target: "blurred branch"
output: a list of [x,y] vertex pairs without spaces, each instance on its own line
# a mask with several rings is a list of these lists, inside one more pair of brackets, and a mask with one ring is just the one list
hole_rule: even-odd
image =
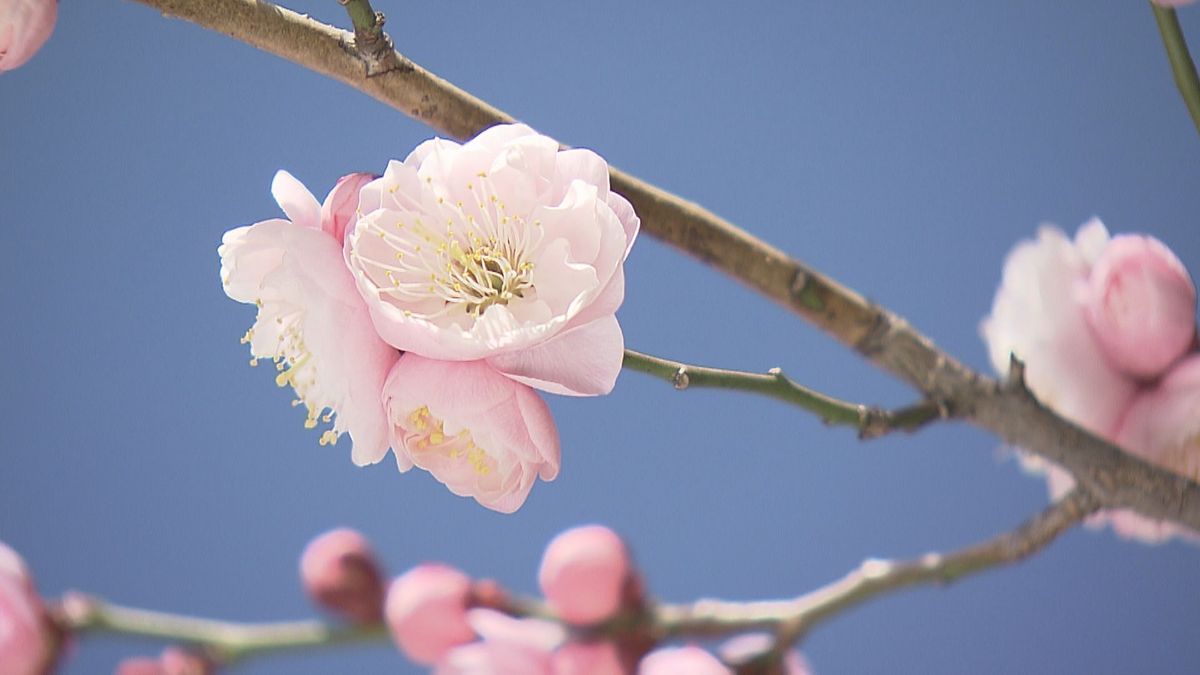
[[[895,314],[695,204],[613,168],[610,173],[612,188],[630,200],[641,217],[643,231],[718,269],[786,307],[858,353],[921,391],[929,400],[941,402],[951,410],[1002,439],[1062,466],[1105,507],[1124,507],[1156,520],[1168,520],[1200,531],[1200,484],[1137,458],[1074,425],[1039,403],[1024,386],[1003,385],[960,364]],[[160,10],[230,36],[341,81],[454,138],[465,139],[494,124],[513,121],[511,116],[450,84],[397,54],[398,68],[371,77],[364,73],[359,59],[342,48],[346,33],[263,0],[136,0]]]
[[777,652],[788,648],[818,623],[881,595],[914,586],[928,584],[948,584],[968,575],[1019,561],[1040,550],[1066,531],[1099,508],[1098,502],[1084,490],[1076,489],[1012,531],[972,546],[949,553],[928,553],[914,559],[896,561],[869,559],[841,579],[792,600],[750,603],[707,600],[680,606],[663,606],[658,609],[659,625],[665,636],[716,636],[745,630],[771,630],[777,635]]
[[120,606],[98,598],[73,592],[64,598],[56,612],[60,624],[68,633],[101,632],[156,638],[193,645],[203,655],[214,663],[224,665],[255,655],[271,652],[330,646],[349,643],[386,642],[391,639],[383,625],[365,626],[332,626],[316,620],[267,623],[246,623],[222,621]]
[[765,395],[797,406],[815,414],[827,425],[850,426],[856,428],[863,439],[875,438],[897,430],[911,432],[934,420],[949,416],[948,411],[930,400],[893,411],[844,401],[830,397],[800,385],[788,377],[777,367],[765,374],[728,370],[690,365],[644,354],[626,349],[623,367],[654,376],[671,383],[678,391],[694,387],[737,390]]
[[1151,1],[1150,5],[1154,14],[1167,54],[1172,70],[1175,83],[1185,103],[1198,132],[1200,132],[1200,81],[1174,9],[1160,6]]

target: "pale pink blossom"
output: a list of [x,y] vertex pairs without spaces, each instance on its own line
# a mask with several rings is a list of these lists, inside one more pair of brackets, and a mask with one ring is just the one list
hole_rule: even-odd
[[556,623],[535,619],[517,619],[489,609],[473,609],[468,614],[468,621],[482,640],[450,650],[437,664],[434,675],[555,675],[552,653],[565,640],[565,631]]
[[732,671],[711,654],[700,647],[690,645],[684,647],[659,649],[645,656],[639,664],[638,675],[733,675]]
[[1058,413],[1098,435],[1111,438],[1136,389],[1136,383],[1113,367],[1106,359],[1085,319],[1092,267],[1110,242],[1106,228],[1095,218],[1081,227],[1072,242],[1058,228],[1041,227],[1036,241],[1021,241],[1006,258],[1001,285],[994,299],[991,315],[982,322],[981,330],[994,368],[1003,375],[1009,371],[1010,353],[1025,363],[1025,382],[1040,401],[1055,409]]
[[289,219],[273,219],[227,231],[220,249],[222,282],[229,298],[258,306],[255,323],[242,340],[250,345],[253,366],[260,359],[271,359],[277,367],[276,384],[293,388],[298,398],[295,404],[305,407],[307,429],[332,421],[332,427],[321,435],[321,444],[336,443],[340,435],[348,432],[353,442],[351,459],[361,466],[380,461],[388,450],[387,423],[380,397],[384,379],[399,353],[378,337],[344,260],[338,231],[352,216],[354,202],[341,196],[361,178],[346,177],[329,197],[324,208],[302,184],[285,171],[277,172],[271,192]]
[[55,639],[50,633],[49,624],[42,601],[36,590],[32,577],[24,562],[18,554],[0,541],[0,667],[0,671],[8,675],[36,675],[45,671],[53,660]]
[[347,258],[381,336],[397,348],[437,360],[486,360],[497,370],[518,381],[556,394],[595,395],[611,391],[623,359],[623,336],[614,315],[624,296],[623,264],[640,226],[627,200],[609,190],[608,164],[593,152],[580,149],[560,151],[556,142],[523,125],[498,125],[463,144],[436,138],[419,145],[403,162],[391,161],[382,178],[367,185],[361,192],[360,219],[347,236]]
[[468,622],[467,616],[472,580],[459,570],[440,564],[423,564],[394,579],[387,592],[385,611],[386,620],[394,641],[411,660],[424,665],[433,665],[454,647],[468,643],[475,639],[475,631]]
[[611,642],[603,641],[599,642],[569,642],[558,649],[552,656],[552,664],[554,675],[626,675],[627,671],[615,646]]
[[390,372],[384,387],[384,401],[391,426],[391,443],[400,471],[407,471],[415,466],[428,471],[456,495],[472,497],[484,507],[506,513],[516,511],[524,502],[537,478],[550,481],[557,476],[560,464],[559,438],[548,407],[532,388],[501,375],[484,361],[464,362],[435,361],[407,352]]
[[1092,271],[1087,316],[1095,338],[1112,364],[1131,377],[1152,379],[1158,377],[1191,346],[1196,334],[1196,289],[1185,267],[1175,254],[1157,239],[1141,235],[1121,235],[1113,238],[1104,249]]
[[[1156,427],[1135,421],[1151,419],[1145,412],[1148,400],[1161,401],[1168,379],[1176,389],[1183,377],[1169,373],[1151,394],[1144,393],[1145,380],[1117,367],[1109,352],[1129,351],[1134,340],[1110,335],[1108,348],[1101,345],[1099,331],[1128,331],[1134,334],[1150,326],[1129,325],[1128,318],[1117,317],[1122,311],[1143,312],[1142,321],[1153,324],[1152,309],[1121,309],[1122,299],[1112,292],[1113,277],[1127,277],[1130,286],[1143,286],[1129,296],[1153,296],[1159,281],[1146,281],[1146,275],[1168,278],[1166,284],[1180,292],[1180,273],[1170,252],[1152,251],[1144,239],[1119,237],[1113,240],[1097,219],[1081,227],[1073,243],[1056,229],[1043,227],[1036,242],[1022,242],[1009,254],[992,313],[981,326],[996,370],[1006,372],[1009,351],[1026,363],[1026,382],[1032,392],[1064,417],[1100,436],[1176,471],[1187,472],[1182,463],[1155,460],[1150,453],[1167,453],[1162,449],[1177,446],[1145,437],[1150,433],[1186,433],[1186,425],[1161,423]],[[1182,531],[1171,524],[1152,522],[1129,510],[1105,510],[1087,519],[1089,527],[1112,526],[1116,534],[1149,542],[1160,541]],[[1051,498],[1058,499],[1074,487],[1074,479],[1062,467],[1033,456],[1021,457],[1026,470],[1045,473]],[[1154,268],[1150,273],[1125,270],[1130,250],[1136,263]],[[1156,323],[1171,326],[1165,332],[1180,333],[1177,318]],[[1182,313],[1179,299],[1164,302],[1173,306],[1172,313]],[[1158,339],[1142,332],[1143,340]]]
[[[1153,388],[1138,396],[1128,413],[1117,436],[1117,443],[1152,463],[1193,480],[1200,480],[1200,355],[1192,355],[1179,363]],[[1126,509],[1111,513],[1111,523],[1115,531],[1127,537],[1151,543],[1155,543],[1180,535],[1193,540],[1200,538],[1196,533],[1166,521],[1152,521]]]
[[616,533],[604,526],[593,525],[573,528],[557,535],[546,548],[538,574],[539,584],[550,606],[560,618],[570,623],[582,625],[596,623],[610,618],[620,609],[623,591],[630,572],[629,556],[624,543]]
[[50,36],[55,26],[57,10],[57,0],[0,0],[0,71],[12,70],[24,64],[37,52]]
[[381,622],[383,616],[384,586],[381,569],[370,543],[360,532],[347,528],[340,528],[323,533],[312,540],[304,549],[300,563],[301,579],[307,593],[319,604],[358,623],[368,624]]
[[[722,658],[728,663],[738,666],[764,654],[773,647],[773,637],[765,633],[749,633],[734,637],[722,644],[719,650]],[[812,670],[806,659],[797,650],[793,649],[787,652],[783,660],[783,675],[811,675]]]

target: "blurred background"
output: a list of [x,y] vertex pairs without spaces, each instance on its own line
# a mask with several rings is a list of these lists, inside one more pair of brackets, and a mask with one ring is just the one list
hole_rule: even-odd
[[[866,556],[904,556],[959,547],[1011,528],[1046,504],[1044,481],[1026,476],[996,438],[958,423],[866,443],[781,403],[728,392],[679,391],[646,376],[625,372],[611,396],[589,400],[548,397],[562,436],[564,468],[557,482],[537,485],[523,510],[505,517],[449,493],[425,473],[398,474],[392,461],[356,469],[345,445],[322,447],[267,370],[250,368],[241,337],[255,313],[222,293],[216,248],[225,229],[280,215],[268,191],[274,171],[285,167],[321,197],[343,173],[381,170],[433,132],[364,95],[270,55],[133,3],[63,2],[55,35],[29,65],[0,77],[0,360],[0,404],[6,421],[0,454],[0,537],[23,554],[49,597],[74,587],[134,606],[247,621],[314,616],[297,580],[298,553],[312,536],[333,526],[354,526],[371,538],[393,574],[426,560],[442,560],[531,593],[542,548],[554,534],[575,524],[603,522],[627,537],[655,595],[670,601],[788,597],[837,579]],[[990,308],[1006,251],[1047,221],[1072,231],[1094,214],[1116,231],[1149,231],[1200,271],[1200,140],[1177,94],[1150,9],[1141,1],[960,3],[828,2],[379,2],[397,47],[416,62],[566,143],[596,149],[612,163],[693,200],[897,311],[963,361],[988,371],[977,324]],[[895,593],[820,625],[803,647],[819,672],[1195,672],[1200,665],[1200,549],[1180,542],[1152,548],[1079,528],[1028,562],[940,588]],[[777,366],[804,384],[847,399],[891,406],[912,402],[913,393],[796,318],[646,236],[627,262],[628,296],[619,315],[629,347],[689,362],[755,371]],[[421,673],[389,646],[341,648],[246,662],[238,673]],[[159,653],[158,642],[102,637],[77,642],[63,672],[106,673],[125,655]],[[326,22],[349,26],[335,0],[287,3]],[[1186,33],[1200,46],[1200,6],[1179,10]]]

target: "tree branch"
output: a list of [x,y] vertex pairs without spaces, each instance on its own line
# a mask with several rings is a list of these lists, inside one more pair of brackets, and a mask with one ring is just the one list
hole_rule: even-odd
[[1160,6],[1151,1],[1150,5],[1156,20],[1172,70],[1174,80],[1198,132],[1200,132],[1200,80],[1174,9]]
[[[956,361],[896,315],[695,204],[612,168],[611,187],[631,201],[641,218],[643,231],[718,269],[809,321],[874,363],[1007,442],[1061,465],[1104,506],[1129,508],[1153,519],[1166,519],[1200,531],[1200,484],[1148,463],[1066,421],[1036,401],[1024,387],[1005,387]],[[369,77],[358,58],[343,48],[347,33],[262,0],[135,0],[225,34],[343,82],[452,137],[463,140],[494,124],[513,121],[512,117],[439,78],[397,53],[398,68]]]
[[875,438],[897,430],[911,432],[934,420],[949,416],[949,411],[933,402],[927,401],[893,411],[849,402],[830,397],[796,383],[776,367],[763,374],[690,365],[644,354],[626,349],[623,367],[654,376],[673,384],[678,391],[693,387],[727,389],[756,393],[792,404],[815,414],[826,424],[855,427],[862,439]]
[[659,626],[665,636],[718,636],[740,631],[755,630],[774,631],[777,636],[776,652],[787,649],[820,622],[881,595],[917,585],[951,583],[965,576],[1019,561],[1043,548],[1068,529],[1098,509],[1099,503],[1084,490],[1076,489],[1013,531],[952,553],[928,553],[915,559],[900,561],[869,559],[841,579],[792,600],[749,603],[708,600],[680,606],[662,606],[658,608]]

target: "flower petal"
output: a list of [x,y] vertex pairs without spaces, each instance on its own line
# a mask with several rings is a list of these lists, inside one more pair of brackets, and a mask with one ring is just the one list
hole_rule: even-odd
[[622,331],[614,316],[608,315],[564,332],[547,342],[527,349],[501,354],[487,359],[490,365],[514,380],[551,393],[580,396],[592,396],[606,394],[611,391],[620,372],[624,354],[624,345]]

